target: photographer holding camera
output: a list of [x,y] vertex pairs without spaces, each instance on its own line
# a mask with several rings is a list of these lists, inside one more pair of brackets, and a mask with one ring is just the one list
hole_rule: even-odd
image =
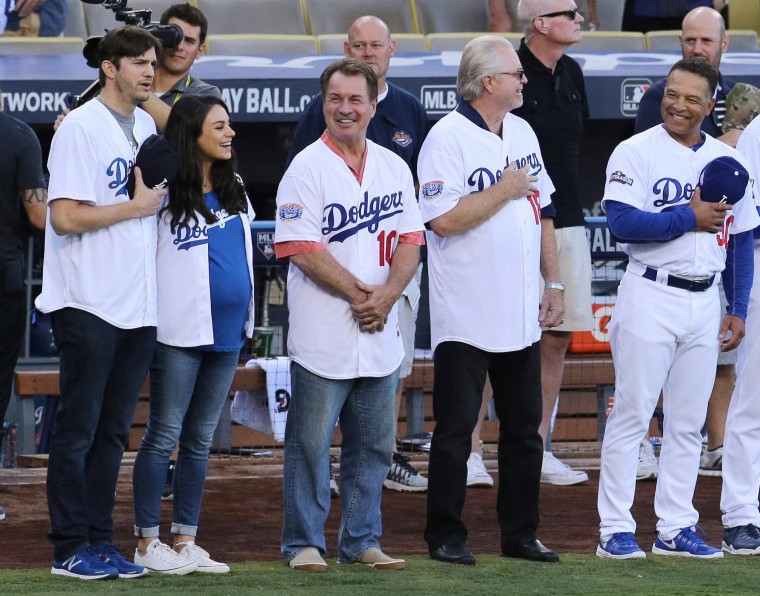
[[205,41],[208,25],[205,15],[189,3],[172,5],[162,15],[160,21],[161,25],[177,25],[182,29],[183,39],[176,47],[163,49],[159,54],[150,98],[140,106],[151,115],[160,131],[164,129],[172,106],[185,94],[194,95],[209,95],[221,98],[221,94],[218,88],[192,76],[189,72],[194,62],[202,56],[205,50]]
[[[203,12],[188,3],[172,4],[161,16],[160,21],[161,26],[175,25],[180,28],[183,35],[181,41],[174,47],[165,47],[159,52],[151,92],[148,99],[141,106],[154,120],[159,131],[163,131],[172,106],[185,94],[194,95],[209,95],[221,98],[221,94],[218,88],[190,75],[190,67],[205,53],[205,42],[208,26],[208,22]],[[54,126],[56,130],[63,119],[71,110],[66,109],[57,118]],[[117,19],[122,18],[117,11]]]

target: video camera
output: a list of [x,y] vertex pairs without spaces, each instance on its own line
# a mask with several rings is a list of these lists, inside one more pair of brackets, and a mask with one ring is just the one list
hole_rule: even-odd
[[[143,28],[159,39],[164,48],[173,48],[179,45],[183,38],[182,28],[175,24],[163,25],[151,21],[152,11],[149,9],[133,10],[127,6],[128,0],[80,0],[84,3],[91,4],[99,4],[115,13],[116,21],[122,22],[126,25],[133,25]],[[67,96],[66,101],[71,109],[78,107],[99,94],[100,90],[99,82],[95,81],[80,94],[76,95],[71,94]],[[93,68],[99,68],[96,58],[96,50],[102,36],[94,36],[87,39],[83,52],[87,65]]]

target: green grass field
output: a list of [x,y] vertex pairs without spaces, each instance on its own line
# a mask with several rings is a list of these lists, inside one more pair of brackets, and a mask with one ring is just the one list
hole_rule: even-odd
[[55,577],[46,569],[0,571],[0,594],[127,593],[131,595],[152,594],[203,594],[209,596],[218,594],[321,595],[337,596],[363,594],[426,595],[554,595],[681,595],[758,594],[758,558],[733,556],[718,560],[699,561],[691,559],[648,556],[644,561],[604,561],[592,555],[562,555],[561,564],[543,564],[481,555],[475,567],[441,564],[420,556],[407,557],[409,568],[404,571],[378,571],[358,566],[339,566],[332,561],[327,573],[294,572],[281,563],[240,563],[231,565],[232,573],[226,576],[192,574],[182,577],[152,575],[135,580],[87,581]]

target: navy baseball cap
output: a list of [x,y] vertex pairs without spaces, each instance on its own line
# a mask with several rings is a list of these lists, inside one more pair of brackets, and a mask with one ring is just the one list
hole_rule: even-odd
[[[144,184],[149,188],[159,189],[166,188],[172,183],[177,174],[179,163],[179,155],[168,143],[162,135],[150,135],[141,146],[136,157],[135,166],[140,168]],[[134,196],[135,184],[134,168],[129,172],[128,189],[130,198]]]
[[749,172],[734,157],[722,156],[712,160],[706,164],[700,175],[697,187],[701,189],[701,200],[708,202],[735,204],[744,196],[749,179]]

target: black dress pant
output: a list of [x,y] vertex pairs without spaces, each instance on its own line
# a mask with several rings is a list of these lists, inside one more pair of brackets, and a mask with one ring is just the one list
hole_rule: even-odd
[[434,356],[433,410],[436,421],[429,459],[426,540],[431,551],[445,544],[466,541],[467,529],[461,519],[466,493],[467,462],[471,449],[471,434],[477,422],[486,376],[489,375],[494,394],[495,409],[499,419],[497,516],[501,531],[501,549],[535,538],[539,519],[539,496],[543,446],[538,430],[542,415],[542,404],[539,341],[519,351],[495,353],[485,351],[464,343],[451,341],[438,344]]

